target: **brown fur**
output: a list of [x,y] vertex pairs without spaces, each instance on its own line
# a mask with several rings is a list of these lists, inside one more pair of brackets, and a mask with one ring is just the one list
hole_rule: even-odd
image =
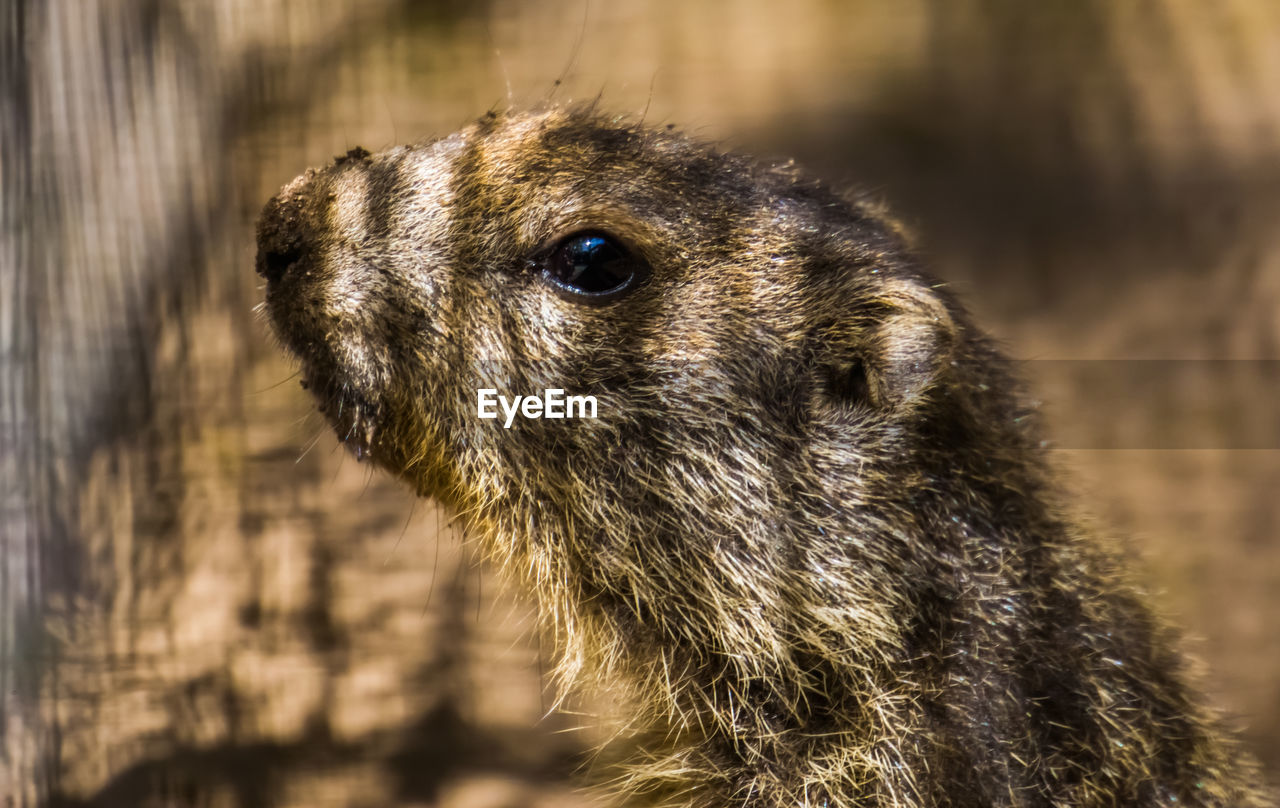
[[[289,184],[267,207],[258,232],[269,314],[339,435],[356,449],[454,508],[506,570],[527,580],[559,638],[561,678],[571,684],[588,671],[623,691],[648,742],[625,785],[687,806],[1018,805],[1265,805],[1255,772],[1188,690],[1174,643],[1126,582],[1111,551],[1076,527],[1057,503],[1034,421],[1004,360],[951,297],[918,268],[896,227],[875,205],[838,196],[784,168],[764,167],[686,139],[578,110],[491,117],[448,139],[373,155],[358,150]],[[528,262],[550,243],[586,228],[612,233],[653,270],[636,292],[605,306],[585,306],[555,294]],[[510,395],[558,388],[599,397],[598,420],[479,420],[474,405],[482,386]]]

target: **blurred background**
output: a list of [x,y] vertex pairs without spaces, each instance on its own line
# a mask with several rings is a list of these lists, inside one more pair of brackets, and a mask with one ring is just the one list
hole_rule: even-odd
[[253,218],[284,181],[357,145],[373,150],[449,133],[490,109],[582,101],[776,160],[791,158],[836,185],[861,185],[885,199],[919,235],[926,260],[1019,360],[1049,418],[1057,463],[1097,530],[1125,541],[1159,608],[1186,629],[1188,649],[1205,662],[1204,686],[1276,782],[1280,766],[1280,228],[1280,6],[1269,0],[806,0],[409,2],[405,0],[10,0],[0,12],[0,363],[0,797],[17,806],[562,806],[595,804],[574,787],[595,741],[590,704],[558,712],[542,676],[552,653],[533,626],[530,599],[495,580],[441,511],[341,451],[253,310],[263,292],[254,267]]

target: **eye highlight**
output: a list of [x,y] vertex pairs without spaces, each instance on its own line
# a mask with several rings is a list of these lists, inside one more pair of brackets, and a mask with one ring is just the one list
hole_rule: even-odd
[[630,292],[649,276],[650,270],[646,263],[610,235],[597,231],[585,231],[568,236],[560,241],[537,261],[546,282],[562,297],[579,303],[600,304],[615,300]]

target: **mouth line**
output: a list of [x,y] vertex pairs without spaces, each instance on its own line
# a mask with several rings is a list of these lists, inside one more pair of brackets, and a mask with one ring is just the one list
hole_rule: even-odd
[[358,461],[377,459],[381,424],[385,409],[382,398],[356,375],[349,371],[326,339],[319,338],[313,333],[317,326],[298,315],[269,290],[267,298],[268,313],[272,328],[282,345],[300,364],[300,386],[310,394],[316,407],[338,439]]
[[350,450],[358,462],[372,458],[377,446],[379,418],[382,410],[381,404],[346,382],[340,381],[337,374],[311,367],[306,370],[300,383],[315,399],[317,407],[337,436],[340,442]]

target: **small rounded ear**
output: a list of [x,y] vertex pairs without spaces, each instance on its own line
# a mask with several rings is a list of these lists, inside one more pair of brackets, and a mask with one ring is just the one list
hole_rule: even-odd
[[871,329],[867,343],[873,397],[886,407],[909,404],[935,385],[950,368],[957,339],[957,325],[942,298],[930,287],[915,279],[893,279],[880,293],[878,301],[883,316]]
[[832,397],[850,403],[893,409],[910,405],[939,383],[951,367],[957,341],[957,325],[943,298],[923,281],[911,278],[885,278],[850,312],[848,321],[837,324],[824,335],[823,367],[825,388]]

